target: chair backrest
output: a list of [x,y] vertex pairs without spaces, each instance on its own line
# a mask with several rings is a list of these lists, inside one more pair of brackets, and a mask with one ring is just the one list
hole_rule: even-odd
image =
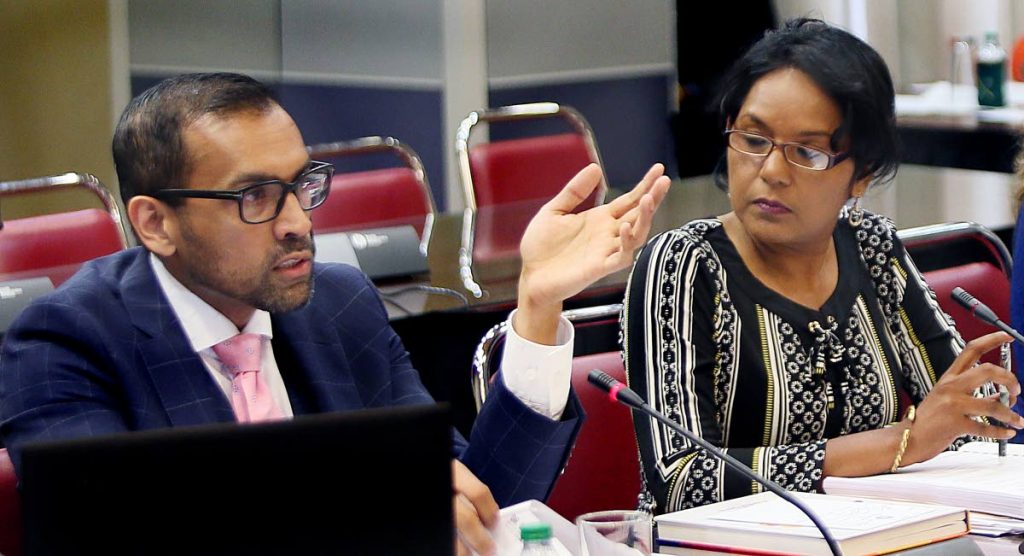
[[581,514],[594,511],[636,508],[641,485],[638,450],[631,411],[625,406],[610,400],[607,394],[588,383],[587,376],[591,370],[600,369],[621,382],[627,383],[620,351],[610,351],[573,358],[572,385],[586,413],[586,421],[580,431],[564,472],[557,481],[547,501],[549,506],[568,519],[573,520]]
[[348,172],[337,170],[331,183],[331,192],[324,204],[313,211],[312,216],[314,230],[321,232],[349,231],[409,224],[413,226],[421,238],[428,237],[435,212],[435,206],[422,162],[414,151],[394,138],[373,136],[350,141],[310,146],[308,149],[312,158],[329,162],[344,160],[358,165],[359,159],[367,160],[381,153],[389,153],[402,164],[395,167],[377,168]]
[[[929,286],[933,290],[942,309],[951,316],[965,342],[996,330],[977,319],[951,298],[953,288],[961,287],[994,310],[1004,322],[1009,322],[1010,310],[1010,276],[1012,268],[1011,258],[1003,242],[987,228],[976,223],[962,222],[919,227],[900,230],[898,234]],[[999,363],[999,354],[995,350],[984,357],[984,361]]]
[[[600,369],[621,381],[626,382],[624,366],[614,339],[603,341],[607,350],[574,357],[571,384],[587,415],[566,466],[547,500],[549,506],[567,519],[573,520],[580,514],[592,511],[635,508],[640,490],[640,466],[631,413],[626,407],[611,401],[606,394],[588,383],[587,376],[592,369]],[[473,387],[478,409],[482,406],[498,363],[500,349],[507,332],[506,323],[502,323],[490,329],[478,346],[473,365]],[[577,327],[577,344],[580,344],[580,333],[588,328],[617,327],[621,303],[599,307],[566,311],[562,314]]]
[[[602,163],[594,135],[584,117],[573,108],[549,102],[500,107],[471,112],[460,124],[456,139],[459,173],[466,202],[460,258],[460,274],[465,288],[478,299],[485,294],[475,263],[484,263],[517,257],[520,240],[531,218],[543,202],[553,197],[581,169],[591,163]],[[569,130],[551,134],[509,139],[494,140],[494,123],[520,122],[524,124],[554,124]],[[607,188],[607,179],[603,177],[598,187],[576,210],[584,210],[603,203]],[[493,136],[491,142],[481,142],[475,132],[484,122],[490,127]],[[512,277],[505,273],[499,279],[506,280]],[[512,264],[505,267],[514,270],[518,265]]]
[[[554,196],[578,171],[588,164],[601,162],[593,132],[583,116],[573,108],[552,103],[534,103],[494,108],[472,112],[462,122],[457,133],[456,146],[460,167],[460,173],[467,206],[472,209],[486,206]],[[541,119],[556,118],[568,124],[570,132],[531,137],[491,141],[477,144],[471,141],[472,132],[479,124]],[[598,190],[580,208],[586,208],[603,203],[608,181],[604,179]]]
[[0,449],[0,554],[7,556],[19,556],[22,552],[22,524],[20,506],[20,497],[17,487],[17,479],[13,465],[6,449]]
[[57,286],[71,276],[81,263],[124,249],[129,245],[119,208],[106,188],[93,175],[69,173],[64,175],[0,183],[0,194],[5,196],[30,192],[39,192],[74,187],[83,188],[97,196],[104,206],[103,210],[95,208],[8,220],[0,231],[0,273],[17,277],[46,276]]

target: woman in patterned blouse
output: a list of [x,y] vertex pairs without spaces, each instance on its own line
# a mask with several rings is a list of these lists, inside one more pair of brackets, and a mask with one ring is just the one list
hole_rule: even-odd
[[[630,384],[657,409],[788,489],[802,491],[819,490],[824,476],[865,476],[934,457],[964,435],[1010,439],[1015,431],[989,424],[980,417],[994,417],[1021,429],[1024,420],[991,397],[977,398],[973,394],[989,381],[1007,386],[1014,397],[1021,389],[1012,374],[994,364],[975,365],[981,355],[1010,339],[1003,332],[987,335],[965,346],[895,235],[892,222],[845,204],[860,197],[872,182],[891,180],[897,167],[893,85],[884,62],[872,48],[850,34],[817,20],[796,20],[767,35],[747,52],[725,80],[720,106],[729,147],[726,154],[727,189],[733,211],[719,217],[695,221],[653,239],[638,258],[627,290],[623,322],[623,349]],[[662,513],[748,494],[761,489],[653,420],[637,417],[636,425],[648,505]],[[910,405],[917,405],[916,420],[903,417]]]

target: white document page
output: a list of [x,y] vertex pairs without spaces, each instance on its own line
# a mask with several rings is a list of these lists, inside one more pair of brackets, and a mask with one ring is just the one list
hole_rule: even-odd
[[[889,503],[881,504],[876,501],[836,496],[810,496],[798,495],[823,521],[837,538],[845,538],[891,527],[895,524],[929,518],[946,512],[946,508],[913,504]],[[771,528],[783,529],[788,534],[815,537],[819,537],[820,533],[807,516],[797,508],[775,496],[742,507],[730,508],[717,515],[709,516],[699,521],[716,521],[722,524],[728,523],[734,529],[760,531]]]
[[[996,445],[990,442],[990,447],[973,447],[969,450],[945,452],[928,461],[907,466],[896,473],[860,478],[827,477],[823,483],[827,493],[882,498],[911,500],[920,502],[956,505],[972,510],[1020,518],[1024,518],[1024,457],[1010,456],[1000,458],[995,453]],[[992,453],[979,453],[990,449]]]

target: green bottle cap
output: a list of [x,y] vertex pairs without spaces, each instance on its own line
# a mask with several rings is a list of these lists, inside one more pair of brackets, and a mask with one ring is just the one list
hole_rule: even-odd
[[551,527],[546,523],[531,523],[520,526],[521,538],[524,541],[529,541],[546,540],[551,538]]

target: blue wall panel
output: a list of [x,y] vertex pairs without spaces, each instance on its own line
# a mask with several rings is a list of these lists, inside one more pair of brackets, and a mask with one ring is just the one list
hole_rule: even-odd
[[440,91],[403,90],[345,86],[283,84],[280,91],[281,104],[295,118],[307,144],[346,140],[371,135],[392,136],[411,147],[421,158],[439,208],[446,207],[443,166],[443,150],[448,144],[442,145],[442,97]]

